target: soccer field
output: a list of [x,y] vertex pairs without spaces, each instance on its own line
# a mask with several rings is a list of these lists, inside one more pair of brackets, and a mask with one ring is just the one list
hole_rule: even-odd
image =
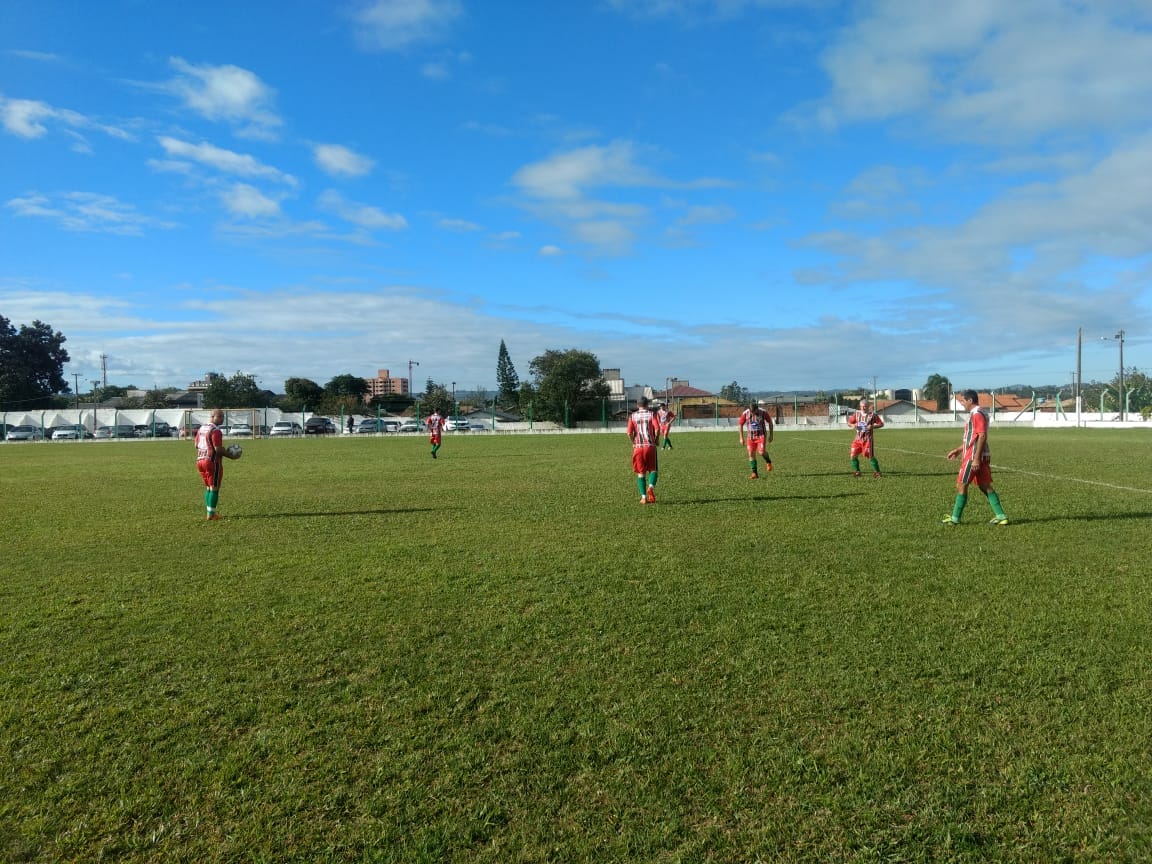
[[625,435],[448,435],[436,461],[423,436],[245,441],[243,460],[226,463],[219,522],[207,524],[190,442],[167,441],[0,444],[4,517],[0,527],[0,861],[592,862],[1120,862],[1152,859],[1152,469],[1147,431],[991,429],[994,477],[1012,525],[990,526],[986,500],[973,488],[962,527],[937,524],[953,503],[957,429],[877,432],[882,479],[850,476],[848,431],[781,431],[770,449],[776,470],[753,482],[735,432],[673,433],[674,451],[661,453],[656,505],[639,505]]

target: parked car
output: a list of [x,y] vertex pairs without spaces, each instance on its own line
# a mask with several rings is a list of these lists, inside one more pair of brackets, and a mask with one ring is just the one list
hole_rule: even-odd
[[293,421],[288,421],[282,420],[274,423],[268,433],[269,437],[282,437],[297,436],[302,434],[302,428],[300,424]]
[[44,440],[44,434],[40,427],[31,425],[8,426],[7,436],[7,440],[12,441],[29,441]]
[[445,431],[454,432],[464,432],[469,431],[469,425],[466,419],[462,418],[450,418],[445,421]]
[[304,435],[330,434],[334,434],[338,431],[336,425],[330,418],[316,416],[309,418],[304,424]]
[[138,424],[134,427],[136,437],[143,438],[148,438],[155,437],[162,438],[171,436],[171,428],[170,424],[164,421],[156,421],[152,424]]
[[106,425],[98,427],[95,431],[94,438],[99,439],[115,439],[134,438],[136,433],[135,426],[130,424],[118,424],[113,426]]
[[232,437],[252,437],[253,433],[252,427],[246,423],[235,423],[223,429],[223,434]]
[[69,426],[57,427],[52,431],[51,440],[79,440],[87,437],[91,437],[91,433],[82,426],[73,425]]
[[376,418],[367,418],[359,423],[356,429],[357,434],[384,433],[397,433],[400,429],[400,421],[394,419]]
[[409,433],[420,432],[423,427],[418,421],[412,420],[408,420],[401,422],[398,431],[402,433]]

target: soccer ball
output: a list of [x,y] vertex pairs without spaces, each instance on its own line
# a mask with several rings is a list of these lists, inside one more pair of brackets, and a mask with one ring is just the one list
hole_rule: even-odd
[[243,452],[242,448],[239,444],[233,443],[227,449],[228,454],[234,459],[240,458]]

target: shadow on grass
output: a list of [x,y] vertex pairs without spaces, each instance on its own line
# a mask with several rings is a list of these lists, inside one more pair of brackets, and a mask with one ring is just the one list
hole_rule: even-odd
[[370,515],[385,515],[432,512],[441,512],[447,509],[455,509],[440,507],[400,507],[396,508],[380,508],[357,510],[257,513],[226,515],[221,518],[226,521],[252,519],[258,519],[316,517],[340,517]]
[[864,492],[845,492],[841,493],[820,495],[783,495],[765,494],[752,496],[705,498],[693,498],[670,501],[660,501],[658,505],[669,506],[675,506],[750,502],[773,501],[824,500],[862,496]]
[[1045,516],[1030,518],[1017,518],[1009,514],[1010,525],[1034,524],[1064,522],[1084,522],[1130,520],[1145,520],[1152,519],[1152,512],[1133,512],[1131,513],[1103,513],[1069,514]]

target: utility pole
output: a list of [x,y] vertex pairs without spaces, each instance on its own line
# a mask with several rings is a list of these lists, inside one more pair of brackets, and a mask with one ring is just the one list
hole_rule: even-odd
[[1125,421],[1125,404],[1124,367],[1123,353],[1124,341],[1124,330],[1120,329],[1115,337],[1119,342],[1119,397],[1120,419],[1121,423]]
[[107,387],[107,361],[108,357],[103,352],[100,356],[102,368],[102,386],[105,390]]
[[78,388],[79,388],[78,381],[79,375],[78,371],[73,373],[74,379],[74,405],[77,411],[79,410],[79,395]]
[[409,396],[414,397],[414,392],[412,376],[412,366],[419,366],[419,364],[416,360],[409,359],[408,364],[408,370]]

